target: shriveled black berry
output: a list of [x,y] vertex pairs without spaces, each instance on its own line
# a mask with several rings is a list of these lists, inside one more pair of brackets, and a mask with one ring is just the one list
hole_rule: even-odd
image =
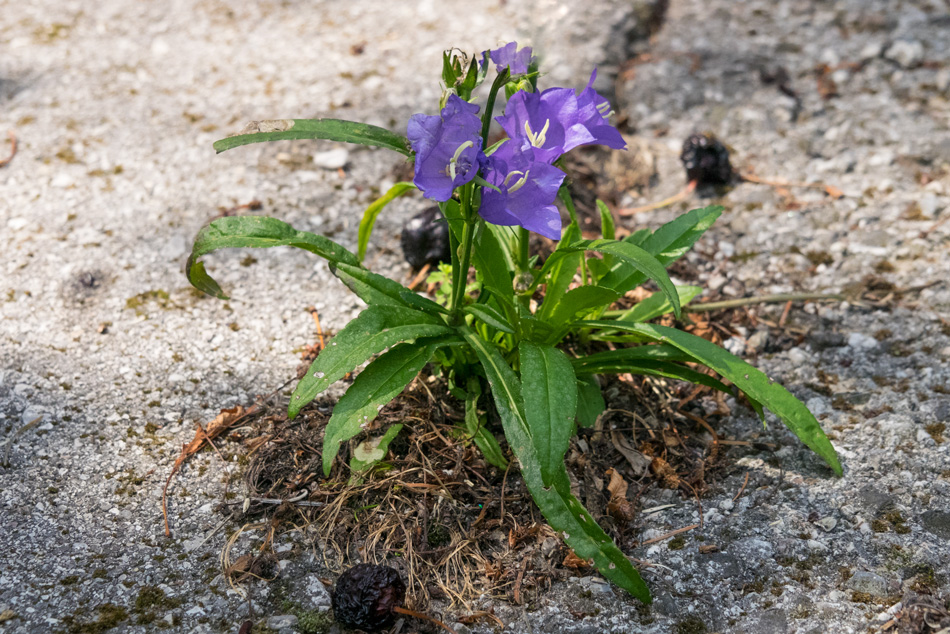
[[451,261],[448,225],[437,206],[433,206],[424,210],[410,219],[404,226],[401,237],[401,244],[406,261],[415,269],[420,269],[427,263],[432,264]]
[[732,181],[733,173],[729,158],[729,153],[725,146],[712,135],[704,134],[693,134],[684,141],[681,159],[686,170],[688,181],[696,181],[698,186],[711,185],[725,185]]
[[372,564],[359,564],[342,573],[332,594],[332,605],[336,621],[345,627],[373,632],[392,625],[396,618],[395,608],[403,606],[406,588],[398,572],[391,567]]

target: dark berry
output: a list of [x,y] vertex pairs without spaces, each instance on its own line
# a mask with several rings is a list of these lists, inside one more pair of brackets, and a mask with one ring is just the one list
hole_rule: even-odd
[[359,564],[342,573],[332,594],[332,605],[336,621],[347,628],[360,629],[372,632],[392,625],[396,618],[395,608],[403,606],[406,588],[398,572],[391,567],[372,564]]
[[441,262],[447,262],[451,259],[449,233],[448,225],[442,216],[438,207],[434,206],[424,210],[410,219],[404,226],[401,237],[401,244],[406,261],[415,269],[421,269],[426,263],[435,264]]
[[696,181],[698,186],[711,185],[725,185],[732,181],[733,173],[729,159],[729,153],[725,146],[712,135],[704,134],[693,134],[684,142],[681,159],[686,170],[688,181]]

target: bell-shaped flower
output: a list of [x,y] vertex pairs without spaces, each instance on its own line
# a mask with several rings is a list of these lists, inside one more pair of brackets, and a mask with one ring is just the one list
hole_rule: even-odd
[[560,239],[561,227],[560,213],[554,203],[565,174],[559,169],[550,164],[535,160],[531,152],[523,151],[513,140],[504,142],[487,160],[483,178],[493,187],[483,186],[479,215],[489,223],[506,226],[519,226],[555,240]]
[[439,115],[414,114],[409,121],[406,134],[415,153],[415,175],[413,181],[427,199],[444,202],[451,198],[454,189],[473,180],[483,159],[481,130],[482,122],[477,115],[479,106],[464,101],[455,94],[449,96],[446,104]]
[[626,149],[626,144],[621,135],[609,122],[610,104],[591,87],[597,75],[595,70],[587,87],[578,94],[571,88],[550,88],[540,93],[518,92],[509,99],[504,115],[496,118],[511,138],[524,148],[529,149],[537,160],[552,163],[565,152],[582,145],[599,144],[616,149]]
[[528,72],[530,64],[533,59],[532,51],[532,47],[524,47],[519,50],[516,42],[510,42],[504,46],[490,51],[484,51],[482,59],[482,65],[487,64],[488,56],[496,65],[496,69],[498,73],[504,72],[505,68],[509,68],[511,76],[522,75]]

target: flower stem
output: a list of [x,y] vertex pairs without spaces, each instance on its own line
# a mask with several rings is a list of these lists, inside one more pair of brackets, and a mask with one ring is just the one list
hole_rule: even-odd
[[476,223],[474,219],[467,219],[463,227],[462,239],[459,247],[458,266],[457,275],[455,268],[455,262],[453,262],[453,276],[456,280],[453,289],[450,307],[451,322],[457,323],[458,317],[465,291],[471,259],[471,253]]
[[522,227],[519,227],[519,267],[522,272],[528,272],[529,252],[529,245],[530,235],[528,230]]
[[488,136],[495,102],[497,94],[501,87],[505,85],[511,76],[508,68],[497,75],[492,85],[489,93],[483,118],[482,136],[484,149],[488,147]]

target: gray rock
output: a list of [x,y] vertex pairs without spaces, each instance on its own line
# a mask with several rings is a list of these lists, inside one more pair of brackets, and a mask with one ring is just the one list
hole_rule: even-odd
[[896,62],[904,68],[913,68],[920,64],[924,57],[924,48],[922,43],[916,40],[910,40],[902,39],[894,42],[884,53],[886,58]]
[[856,571],[847,583],[847,587],[857,592],[864,592],[876,597],[885,597],[889,595],[888,586],[888,582],[885,578],[873,573],[864,571]]
[[329,170],[333,170],[341,168],[345,166],[349,160],[349,151],[344,148],[336,148],[328,151],[315,153],[312,157],[314,166]]
[[921,523],[924,529],[933,534],[946,540],[950,540],[950,512],[942,511],[932,510],[922,513],[920,517]]
[[266,618],[267,627],[272,629],[279,630],[296,626],[299,618],[294,615],[277,615]]

